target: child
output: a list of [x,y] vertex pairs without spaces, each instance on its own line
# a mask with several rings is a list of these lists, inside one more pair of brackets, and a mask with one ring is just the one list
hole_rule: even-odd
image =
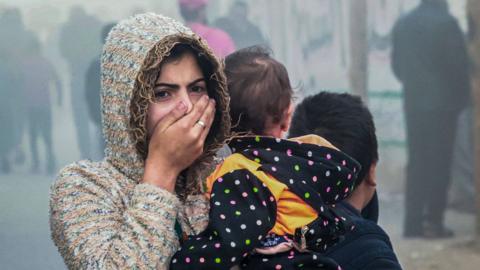
[[326,140],[318,136],[311,135],[289,140],[280,139],[289,128],[292,111],[292,90],[285,67],[271,57],[267,51],[259,47],[251,47],[236,52],[226,58],[226,74],[231,100],[231,114],[235,132],[250,134],[232,139],[229,145],[234,153],[225,159],[207,179],[207,193],[210,197],[209,225],[205,231],[197,236],[191,236],[182,243],[182,247],[172,259],[171,269],[229,269],[236,264],[246,269],[310,269],[340,269],[335,261],[321,254],[328,247],[338,242],[343,234],[352,229],[352,225],[342,212],[332,205],[350,195],[360,167],[358,162],[341,152]]

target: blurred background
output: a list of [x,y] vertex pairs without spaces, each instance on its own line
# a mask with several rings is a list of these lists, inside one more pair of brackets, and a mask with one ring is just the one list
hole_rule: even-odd
[[[405,198],[409,144],[407,140],[404,85],[392,69],[393,30],[398,21],[420,7],[420,0],[209,0],[207,7],[205,24],[220,28],[230,36],[236,49],[262,43],[272,49],[275,57],[286,65],[296,92],[296,101],[323,90],[354,93],[362,96],[374,114],[380,146],[380,163],[378,169],[378,182],[380,206],[380,224],[389,234],[404,269],[471,269],[473,265],[480,265],[480,252],[475,243],[477,231],[475,199],[474,102],[465,103],[455,111],[455,124],[450,128],[453,146],[451,150],[452,160],[447,166],[451,171],[447,186],[447,207],[444,224],[455,233],[452,237],[404,237]],[[48,215],[49,188],[60,168],[72,162],[86,158],[99,161],[103,155],[99,113],[99,60],[103,38],[113,23],[138,13],[155,12],[185,21],[180,14],[177,0],[139,0],[133,1],[105,0],[0,0],[0,262],[3,269],[66,269],[50,238]],[[464,68],[470,73],[474,71],[475,44],[475,16],[480,16],[477,1],[446,0],[452,21],[458,26],[461,42],[455,49],[443,51],[445,57],[459,58],[470,43],[471,49],[463,66],[447,71],[451,73]],[[417,93],[427,104],[430,99],[434,108],[436,97],[423,93]],[[442,49],[442,42],[434,39],[432,34],[431,50]],[[407,44],[415,45],[418,40],[407,35]],[[456,98],[455,89],[451,89],[451,100]],[[428,141],[429,137],[419,137],[416,141]],[[445,37],[451,37],[449,32],[445,27]],[[409,58],[405,55],[400,55],[400,60]]]

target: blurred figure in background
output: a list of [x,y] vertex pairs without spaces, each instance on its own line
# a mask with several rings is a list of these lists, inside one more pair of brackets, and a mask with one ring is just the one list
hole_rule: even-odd
[[52,110],[50,90],[53,83],[57,92],[57,104],[61,107],[62,99],[62,89],[61,82],[52,64],[42,55],[41,42],[35,37],[28,42],[28,48],[27,53],[21,62],[22,68],[22,78],[24,82],[25,100],[23,101],[26,105],[28,118],[28,129],[32,162],[31,173],[39,173],[39,164],[38,139],[42,138],[45,144],[46,154],[46,173],[51,174],[55,173],[56,159],[53,149],[52,136]]
[[467,51],[463,35],[456,20],[449,12],[446,0],[423,0],[419,6],[396,23],[393,32],[393,41],[392,64],[395,75],[403,83],[408,146],[408,158],[405,201],[406,209],[404,237],[426,237],[435,238],[452,236],[453,232],[444,226],[444,214],[446,206],[452,156],[452,149],[458,112],[468,104],[470,90]]
[[0,52],[4,56],[0,63],[9,75],[8,80],[4,80],[0,81],[6,94],[2,96],[11,108],[10,115],[4,117],[12,117],[12,122],[13,140],[11,144],[16,164],[23,164],[25,160],[25,154],[21,146],[27,120],[24,86],[24,80],[21,78],[22,68],[20,64],[21,60],[24,59],[28,49],[26,45],[32,39],[33,34],[27,30],[24,24],[20,10],[16,8],[4,10],[0,17],[0,35],[1,39],[0,46]]
[[451,188],[449,194],[449,206],[458,211],[469,213],[475,213],[476,188],[475,187],[475,176],[474,137],[474,132],[473,128],[474,120],[474,108],[471,106],[461,112],[458,119],[453,150],[453,156],[451,176]]
[[209,0],[178,0],[181,15],[184,19],[188,27],[198,35],[206,40],[209,46],[219,58],[223,58],[234,51],[235,51],[235,45],[231,37],[227,33],[220,29],[208,26],[206,8]]
[[[101,85],[101,70],[100,55],[97,55],[91,63],[88,69],[86,74],[85,87],[85,96],[88,108],[90,118],[95,125],[96,129],[96,134],[98,134],[97,139],[99,143],[99,157],[103,155],[103,150],[105,146],[105,142],[102,134],[101,125],[101,101],[100,97]],[[103,45],[111,29],[116,23],[109,23],[103,27],[101,37],[101,41]]]
[[249,11],[247,3],[243,1],[238,0],[233,3],[227,16],[221,18],[215,21],[215,26],[223,30],[229,34],[233,40],[237,49],[241,49],[247,47],[255,45],[268,45],[263,36],[259,28],[250,21],[249,22],[248,15]]
[[12,89],[15,89],[16,80],[16,74],[8,67],[7,63],[9,63],[9,55],[4,51],[0,51],[0,126],[2,130],[0,140],[0,173],[10,173],[11,171],[10,155],[14,148],[15,137],[14,122],[14,108],[15,104],[11,93]]
[[101,52],[101,45],[98,38],[100,34],[101,25],[100,21],[96,18],[87,14],[83,8],[78,6],[72,8],[68,22],[64,25],[60,34],[60,51],[62,56],[67,62],[69,67],[70,77],[71,98],[74,122],[81,155],[81,158],[92,158],[92,145],[91,130],[89,126],[87,106],[85,100],[85,75],[91,60]]
[[[461,212],[474,214],[476,210],[475,168],[474,125],[475,114],[473,104],[470,103],[467,107],[460,112],[457,123],[455,138],[453,149],[453,156],[451,172],[451,186],[449,194],[449,206],[454,209]],[[468,29],[467,38],[467,42],[469,43],[474,41],[478,32],[471,16],[467,16]],[[470,74],[474,74],[478,72],[478,67],[472,59],[470,59]]]

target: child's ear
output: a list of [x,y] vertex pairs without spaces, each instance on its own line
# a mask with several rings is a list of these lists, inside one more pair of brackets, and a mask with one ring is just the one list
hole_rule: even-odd
[[376,162],[372,164],[371,164],[370,168],[365,180],[368,185],[371,186],[375,187],[377,185],[376,178],[376,168],[377,164]]
[[283,132],[287,132],[289,130],[293,114],[294,110],[294,106],[292,102],[290,102],[290,104],[285,114],[285,116],[282,122],[280,127]]

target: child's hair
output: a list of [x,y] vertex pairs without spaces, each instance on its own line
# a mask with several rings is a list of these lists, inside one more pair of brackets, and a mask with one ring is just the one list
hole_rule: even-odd
[[265,135],[266,128],[272,125],[279,124],[286,116],[292,97],[293,92],[287,71],[284,65],[272,58],[270,54],[270,50],[261,46],[253,46],[236,51],[225,58],[225,73],[227,78],[228,90],[231,98],[230,103],[230,113],[232,120],[232,131],[236,133],[251,133],[261,135]]

